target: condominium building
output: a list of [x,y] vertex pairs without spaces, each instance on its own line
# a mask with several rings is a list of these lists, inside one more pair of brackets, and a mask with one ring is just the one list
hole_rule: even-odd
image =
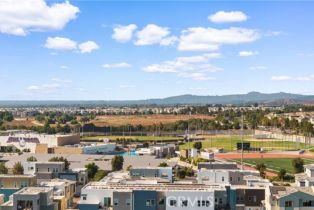
[[65,170],[65,166],[64,162],[24,162],[23,165],[24,170],[24,174],[36,175],[37,177],[37,179],[50,179],[57,178],[59,172],[64,172]]
[[173,179],[173,172],[172,167],[138,167],[136,168],[132,168],[130,171],[130,176],[133,177],[143,177],[160,178],[171,183]]
[[53,200],[53,188],[47,187],[27,187],[18,191],[12,195],[10,196],[10,200],[1,205],[1,210],[21,210],[25,209],[38,210],[53,210],[58,209],[56,204]]
[[314,186],[314,164],[307,164],[309,165],[304,165],[304,173],[296,174],[295,175],[295,182],[296,186],[301,187],[307,187]]
[[310,210],[314,209],[314,187],[296,187],[276,186],[270,186],[266,188],[265,199],[265,210]]

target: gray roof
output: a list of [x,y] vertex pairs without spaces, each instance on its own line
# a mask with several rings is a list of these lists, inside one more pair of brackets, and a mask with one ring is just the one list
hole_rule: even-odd
[[[67,159],[70,163],[70,169],[79,168],[84,168],[86,164],[94,162],[98,165],[100,169],[107,170],[111,170],[111,159],[115,156],[111,155],[98,155],[76,154],[39,154],[25,153],[21,155],[7,156],[1,158],[0,161],[5,162],[5,164],[8,168],[12,168],[16,162],[26,162],[28,157],[33,156],[39,161],[42,162],[48,161],[51,158],[56,156],[61,157],[61,156]],[[124,156],[124,170],[130,165],[137,167],[154,167],[158,166],[161,162],[165,162],[168,160],[154,157],[156,156],[150,156]],[[171,166],[175,163],[167,163]]]

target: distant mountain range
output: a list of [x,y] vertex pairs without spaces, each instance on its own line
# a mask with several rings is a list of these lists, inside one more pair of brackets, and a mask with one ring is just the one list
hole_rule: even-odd
[[286,93],[283,92],[266,94],[258,92],[250,92],[246,94],[241,94],[214,96],[205,96],[191,95],[189,94],[158,99],[136,100],[114,100],[110,101],[102,100],[89,100],[81,101],[77,100],[67,101],[52,100],[22,101],[0,101],[0,106],[59,106],[63,105],[72,106],[99,106],[103,105],[112,106],[124,106],[147,105],[181,105],[185,104],[190,105],[221,104],[229,104],[240,105],[256,103],[260,103],[268,105],[300,104],[314,104],[314,95],[305,95]]

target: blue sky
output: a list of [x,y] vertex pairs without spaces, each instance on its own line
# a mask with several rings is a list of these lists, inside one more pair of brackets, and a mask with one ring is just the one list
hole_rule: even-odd
[[0,1],[0,54],[1,58],[0,69],[0,100],[86,100],[90,99],[103,100],[115,100],[157,98],[183,94],[216,95],[242,93],[257,91],[268,93],[281,91],[305,94],[314,94],[314,24],[313,2],[260,2],[224,2],[216,1],[212,2],[200,1],[153,2],[143,1],[134,2],[86,1],[71,1],[67,3],[63,1],[25,0],[23,4],[19,0]]

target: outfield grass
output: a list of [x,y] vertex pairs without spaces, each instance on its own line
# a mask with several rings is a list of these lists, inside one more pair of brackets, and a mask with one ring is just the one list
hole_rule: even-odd
[[96,140],[100,139],[107,138],[113,141],[115,141],[122,138],[135,140],[142,141],[168,141],[179,140],[183,140],[183,138],[179,137],[170,137],[150,136],[93,136],[91,137],[84,137],[80,139],[85,140]]
[[[264,139],[265,140],[251,138],[253,137],[251,136],[244,136],[244,143],[248,143],[249,142],[251,143],[251,147],[258,148],[262,148],[267,151],[270,150],[293,150],[297,148],[297,144],[295,142],[285,141],[276,140]],[[218,148],[224,148],[225,151],[233,151],[237,149],[237,143],[242,141],[241,140],[241,136],[233,135],[229,136],[222,136],[206,138],[205,141],[202,141],[203,148],[217,147]],[[181,144],[180,149],[185,149],[189,148],[189,144],[190,143],[186,143],[182,145]],[[304,149],[305,148],[305,144],[304,143],[300,143],[300,149]],[[193,141],[192,143],[191,141],[190,146],[193,147]]]
[[[282,168],[287,170],[288,173],[293,173],[293,169],[292,162],[293,158],[264,158],[262,159],[258,158],[254,159],[244,159],[243,162],[248,164],[256,166],[259,163],[264,163],[268,169],[275,170],[273,171],[278,171]],[[302,159],[304,160],[304,164],[313,164],[314,162],[314,160],[310,159]],[[236,162],[241,162],[241,160],[239,159],[235,159]]]

